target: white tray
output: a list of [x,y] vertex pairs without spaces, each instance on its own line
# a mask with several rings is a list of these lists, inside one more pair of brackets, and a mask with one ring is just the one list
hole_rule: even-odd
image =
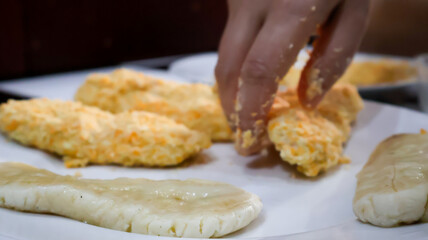
[[[216,52],[208,52],[185,57],[177,60],[171,63],[169,67],[168,72],[172,74],[183,78],[190,82],[198,82],[210,84],[214,84],[215,81],[214,76],[214,71],[218,56]],[[403,81],[399,81],[392,83],[369,86],[364,86],[358,88],[361,93],[380,93],[394,90],[403,89],[413,91],[417,82],[416,77]],[[357,53],[354,58],[354,61],[376,61],[382,59],[388,59],[394,61],[412,61],[411,58],[400,57],[387,55]],[[299,54],[296,63],[296,67],[303,68],[304,65],[309,56],[303,49]]]
[[182,82],[186,82],[186,80],[176,75],[169,74],[168,72],[161,70],[137,67],[133,65],[122,65],[120,66],[108,67],[61,73],[32,77],[8,80],[0,82],[0,91],[9,93],[24,97],[45,97],[55,99],[59,99],[72,100],[77,89],[85,80],[90,73],[103,72],[110,72],[118,68],[124,67],[145,73],[145,74],[164,79]]
[[[141,177],[153,179],[185,178],[200,178],[228,182],[260,195],[264,204],[264,209],[259,218],[245,229],[227,237],[233,238],[282,239],[397,239],[408,237],[415,239],[425,239],[428,234],[428,224],[421,224],[396,228],[380,228],[358,222],[352,212],[352,200],[356,182],[355,175],[362,167],[371,152],[380,141],[394,133],[409,132],[418,132],[420,128],[428,129],[428,116],[414,111],[366,101],[366,106],[359,116],[351,138],[344,151],[352,160],[351,164],[341,166],[316,179],[310,179],[299,177],[291,166],[281,161],[273,150],[269,156],[241,157],[235,153],[232,144],[215,144],[201,155],[189,167],[172,169],[124,168],[113,166],[95,166],[79,169],[66,169],[57,157],[38,150],[22,146],[0,135],[0,161],[19,161],[50,170],[59,174],[74,174],[79,171],[85,178]],[[24,213],[0,208],[0,239],[105,239],[160,239],[160,238],[111,230],[93,226],[58,216]],[[88,73],[96,71],[110,71],[114,68],[99,69],[23,79],[0,83],[0,88],[23,96],[65,99],[72,99],[73,95]],[[159,70],[137,69],[151,75],[171,80],[185,81],[185,79]]]
[[[395,228],[380,228],[358,222],[352,211],[352,201],[356,182],[355,175],[362,167],[371,152],[380,141],[394,133],[417,132],[423,127],[428,129],[428,116],[414,111],[370,102],[366,102],[366,106],[359,116],[351,138],[346,147],[345,153],[352,159],[352,163],[338,167],[315,179],[304,178],[297,174],[292,167],[280,160],[274,150],[267,156],[242,157],[237,155],[231,143],[216,144],[198,156],[190,166],[170,169],[126,168],[115,166],[92,166],[80,169],[66,169],[60,159],[42,151],[22,146],[0,135],[0,161],[17,161],[26,163],[61,174],[74,174],[79,171],[85,178],[94,178],[141,177],[153,179],[176,179],[199,178],[227,182],[259,195],[264,203],[264,208],[259,218],[243,230],[228,236],[232,238],[283,239],[397,239],[403,238],[426,239],[428,235],[428,224],[420,224]],[[40,239],[44,240],[57,239],[166,239],[117,231],[101,228],[58,216],[17,212],[6,209],[0,209],[0,237],[14,239]]]

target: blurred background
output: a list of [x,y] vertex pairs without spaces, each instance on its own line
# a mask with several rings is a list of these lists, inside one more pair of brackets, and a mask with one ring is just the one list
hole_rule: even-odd
[[227,16],[226,1],[183,0],[178,1],[168,0],[133,0],[129,1],[99,0],[86,1],[82,0],[73,1],[39,0],[1,0],[0,5],[0,79],[50,73],[117,64],[125,61],[216,50]]
[[[43,0],[1,0],[0,8],[0,81],[47,74],[116,65],[131,61],[150,60],[137,63],[151,68],[166,69],[170,63],[179,58],[191,54],[216,51],[227,17],[226,1],[188,0],[175,1],[171,0],[129,0],[125,1],[101,0],[84,1],[80,0],[69,1]],[[370,24],[360,49],[362,52],[411,57],[428,51],[428,0],[372,0]],[[398,103],[409,102],[413,105],[417,97],[413,94],[401,94],[393,91],[382,95],[362,93],[364,97],[386,102]],[[3,96],[8,93],[0,86]]]

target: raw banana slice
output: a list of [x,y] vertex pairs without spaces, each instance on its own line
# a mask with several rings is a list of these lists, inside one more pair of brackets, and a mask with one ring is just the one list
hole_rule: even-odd
[[155,181],[144,179],[136,179],[122,178],[111,180],[102,180],[80,179],[70,176],[62,176],[24,164],[23,163],[0,163],[0,206],[17,210],[44,213],[51,213],[64,216],[98,226],[122,231],[154,235],[176,237],[220,237],[244,227],[257,217],[263,207],[259,198],[255,195],[228,184],[211,181],[191,179],[183,181],[177,180],[169,180]]
[[390,227],[398,225],[401,223],[412,223],[418,221],[428,222],[428,216],[427,200],[428,194],[428,135],[424,134],[402,134],[392,136],[379,144],[362,170],[357,176],[358,180],[356,192],[353,203],[353,209],[355,214],[361,221],[384,227]]

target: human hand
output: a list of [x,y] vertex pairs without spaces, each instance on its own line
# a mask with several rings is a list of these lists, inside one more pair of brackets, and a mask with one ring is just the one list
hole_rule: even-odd
[[294,62],[300,49],[306,44],[311,35],[318,29],[320,36],[314,45],[313,52],[302,73],[298,88],[299,99],[303,106],[313,108],[320,102],[324,95],[343,73],[350,62],[359,45],[367,23],[369,0],[228,0],[229,18],[219,46],[219,57],[215,71],[222,106],[233,130],[237,130],[237,149],[239,153],[246,155],[258,152],[262,146],[261,140],[264,136],[268,113],[273,102],[279,81],[286,73]]

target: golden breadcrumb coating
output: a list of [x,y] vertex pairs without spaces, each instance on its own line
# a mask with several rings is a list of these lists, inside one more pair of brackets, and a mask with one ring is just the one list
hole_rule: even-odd
[[193,155],[210,146],[210,140],[206,135],[192,130],[165,117],[151,113],[141,112],[125,112],[116,115],[91,107],[85,106],[77,102],[43,99],[32,99],[34,100],[18,101],[11,100],[0,106],[0,130],[19,142],[62,155],[67,167],[82,167],[88,164],[118,164],[126,166],[167,166],[176,165]]
[[358,92],[357,88],[350,84],[336,84],[326,95],[317,108],[321,115],[328,120],[336,125],[337,128],[339,128],[344,136],[345,140],[349,137],[351,130],[351,123],[354,122],[357,117],[357,114],[364,108],[364,104],[362,99]]
[[[338,83],[344,84],[349,83],[358,86],[370,86],[411,80],[417,75],[417,71],[415,67],[411,66],[408,62],[404,61],[381,60],[378,61],[353,62],[339,80]],[[296,87],[298,84],[302,70],[293,66],[283,78],[280,82],[280,84],[290,87]]]
[[376,62],[372,61],[360,62],[356,62],[352,63],[350,67],[346,71],[342,77],[340,78],[339,83],[350,83],[359,86],[367,86],[379,84],[392,83],[399,81],[405,81],[417,76],[417,72],[416,68],[412,66],[406,61],[400,61],[382,60]]
[[342,145],[348,139],[350,132],[350,125],[355,119],[358,113],[363,107],[363,103],[355,87],[347,84],[348,85],[335,85],[320,104],[316,110],[312,111],[307,110],[301,107],[299,103],[296,90],[292,89],[278,94],[274,104],[270,113],[270,120],[268,124],[268,133],[270,139],[280,153],[283,160],[296,165],[298,170],[307,176],[316,176],[321,172],[338,164],[350,162],[348,158],[342,155],[343,150]]
[[94,106],[113,113],[118,113],[129,110],[141,110],[155,113],[166,116],[192,129],[200,131],[209,135],[212,140],[219,141],[231,140],[233,135],[229,127],[219,102],[218,96],[213,87],[202,84],[191,84],[160,80],[131,70],[123,69],[119,69],[109,74],[93,74],[89,76],[84,84],[80,87],[75,96],[75,99],[87,105]]

